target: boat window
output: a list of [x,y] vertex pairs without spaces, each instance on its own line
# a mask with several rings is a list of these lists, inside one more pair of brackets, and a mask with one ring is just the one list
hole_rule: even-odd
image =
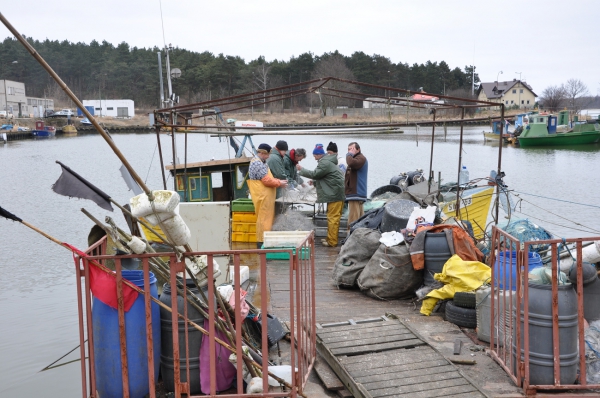
[[248,174],[249,166],[245,165],[246,166],[236,166],[236,187],[238,190],[243,188],[243,186]]
[[213,172],[215,173],[211,173],[211,177],[212,187],[215,188],[219,188],[223,187],[223,179],[222,172]]

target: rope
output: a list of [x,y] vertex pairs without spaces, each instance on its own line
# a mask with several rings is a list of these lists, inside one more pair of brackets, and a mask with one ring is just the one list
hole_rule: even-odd
[[544,196],[527,193],[523,192],[515,191],[514,192],[518,193],[537,197],[546,199],[551,200],[562,202],[584,206],[592,207],[596,208],[600,208],[600,206],[587,204],[571,201],[553,198]]

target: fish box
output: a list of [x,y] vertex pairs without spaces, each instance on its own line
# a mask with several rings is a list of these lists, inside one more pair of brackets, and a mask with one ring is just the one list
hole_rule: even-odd
[[255,212],[255,209],[253,203],[251,199],[243,198],[239,198],[241,199],[236,199],[232,201],[232,212]]
[[256,233],[240,232],[232,232],[232,241],[235,242],[246,242],[255,243],[256,241]]
[[[266,259],[271,260],[289,260],[289,253],[285,252],[277,252],[275,253],[266,253]],[[302,260],[307,260],[310,256],[310,247],[302,247],[300,256]],[[281,247],[277,249],[291,249],[294,256],[296,253],[296,247]],[[265,249],[264,244],[260,249]]]
[[257,219],[256,213],[252,212],[233,212],[232,215],[232,221],[235,222],[245,222],[256,223]]

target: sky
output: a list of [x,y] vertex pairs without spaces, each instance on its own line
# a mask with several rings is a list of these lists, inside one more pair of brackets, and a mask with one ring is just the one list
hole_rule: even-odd
[[[126,42],[133,47],[163,47],[165,43],[192,51],[239,56],[249,61],[262,55],[268,60],[285,60],[305,52],[311,52],[317,55],[337,50],[346,56],[358,51],[386,56],[396,63],[400,62],[408,64],[445,61],[452,68],[474,64],[481,80],[485,82],[519,79],[526,81],[539,96],[547,86],[559,85],[573,78],[582,80],[591,95],[600,95],[600,52],[598,48],[600,7],[594,0],[501,1],[441,0],[416,1],[400,0],[370,0],[366,1],[310,0],[297,1],[285,0],[225,0],[211,1],[189,0],[105,0],[98,2],[56,0],[50,3],[40,0],[31,0],[25,5],[17,1],[3,2],[0,11],[19,32],[35,39],[66,40],[73,42],[107,41],[114,44]],[[0,24],[0,39],[11,35],[10,31]]]

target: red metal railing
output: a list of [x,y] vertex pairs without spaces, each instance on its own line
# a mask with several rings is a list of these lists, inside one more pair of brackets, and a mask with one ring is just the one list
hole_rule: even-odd
[[[207,255],[207,264],[212,265],[214,256],[229,256],[234,270],[233,284],[235,300],[234,317],[230,319],[228,311],[221,308],[221,319],[216,304],[221,299],[216,294],[214,283],[207,283],[207,298],[205,302],[208,324],[208,329],[201,332],[209,339],[210,363],[210,394],[201,396],[217,397],[215,346],[220,343],[237,356],[237,393],[217,395],[224,398],[249,397],[290,397],[305,396],[303,391],[316,357],[315,283],[314,264],[314,232],[307,235],[293,253],[292,249],[256,250],[234,250],[215,252],[193,252],[185,255]],[[203,325],[197,325],[187,318],[188,305],[184,305],[183,315],[178,313],[177,296],[183,296],[186,300],[191,296],[184,282],[179,284],[180,292],[171,288],[171,308],[167,307],[150,295],[149,273],[157,257],[169,258],[168,276],[171,286],[177,286],[177,274],[186,273],[185,261],[178,261],[174,253],[160,253],[126,256],[104,255],[106,247],[106,237],[86,250],[87,256],[77,257],[79,265],[76,269],[81,350],[82,397],[98,397],[97,388],[92,317],[92,293],[90,289],[90,268],[105,264],[110,260],[114,261],[118,307],[119,351],[122,366],[121,371],[124,397],[129,397],[129,387],[123,286],[128,283],[122,276],[121,261],[130,258],[141,258],[145,286],[137,291],[144,296],[149,397],[156,398],[156,388],[154,378],[154,360],[159,354],[153,351],[152,324],[161,320],[153,319],[151,309],[154,302],[171,311],[171,319],[173,346],[174,388],[175,397],[190,396],[190,376],[189,355],[186,354],[186,369],[183,373],[180,365],[181,349],[188,351],[188,326],[201,330]],[[268,304],[268,277],[266,256],[268,252],[289,254],[289,302],[291,382],[281,391],[268,392],[269,354],[267,322]],[[258,276],[260,283],[260,313],[264,314],[261,333],[260,363],[252,362],[251,358],[242,361],[243,332],[242,327],[244,320],[240,311],[240,276],[241,256],[258,255],[259,259]],[[244,364],[262,371],[263,394],[244,394],[243,381]],[[219,327],[229,331],[231,339],[222,343],[218,340],[216,333]],[[179,347],[179,319],[184,321],[185,347]],[[213,266],[207,266],[207,280],[214,280]],[[281,318],[288,314],[276,314]],[[182,372],[186,377],[182,383]],[[85,360],[87,350],[89,361]]]
[[[582,261],[582,253],[583,243],[600,241],[600,237],[544,240],[522,242],[498,228],[493,226],[491,256],[492,277],[491,288],[490,350],[492,356],[508,374],[516,385],[523,388],[527,396],[536,395],[538,390],[550,390],[555,391],[600,389],[600,384],[588,384],[586,378],[586,365],[584,331],[584,307]],[[551,321],[552,341],[545,343],[552,344],[551,366],[553,370],[553,383],[537,384],[531,378],[531,365],[537,360],[530,357],[533,352],[530,348],[536,336],[530,334],[530,327],[537,324],[532,319],[529,307],[530,289],[528,281],[530,247],[534,245],[538,247],[543,245],[548,247],[544,256],[550,261],[543,266],[551,269],[551,313],[547,317]],[[575,244],[573,267],[577,268],[577,282],[575,287],[577,299],[577,337],[578,377],[573,382],[561,384],[561,339],[567,332],[560,324],[563,315],[559,316],[559,300],[558,277],[561,246]],[[515,267],[511,262],[512,258],[517,262]],[[503,252],[504,256],[497,256]]]

